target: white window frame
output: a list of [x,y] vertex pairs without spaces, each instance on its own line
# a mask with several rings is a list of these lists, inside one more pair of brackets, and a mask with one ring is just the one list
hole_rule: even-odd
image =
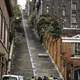
[[76,17],[72,16],[71,21],[71,23],[77,23]]
[[77,10],[77,4],[76,3],[72,3],[71,8],[73,10]]
[[[79,51],[78,53],[79,48],[78,45],[79,47],[80,43],[73,43],[73,54],[74,56],[79,55],[80,55]],[[76,47],[77,45],[77,49]],[[77,51],[76,52],[76,50],[77,50]]]

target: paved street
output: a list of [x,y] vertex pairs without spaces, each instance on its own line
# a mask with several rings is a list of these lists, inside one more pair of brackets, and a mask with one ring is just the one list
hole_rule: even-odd
[[36,37],[33,31],[29,28],[27,28],[27,31],[26,29],[28,36],[28,43],[30,54],[31,59],[32,63],[31,61],[33,69],[33,71],[35,76],[41,76],[45,75],[48,76],[53,75],[59,77],[59,76],[56,70],[49,57],[50,56],[39,56],[39,54],[48,54],[44,48],[42,46],[40,42]]
[[[23,18],[23,25],[25,33],[27,43],[30,57],[32,65],[34,76],[44,76],[44,75],[48,76],[52,75],[56,77],[60,77],[59,74],[54,65],[51,61],[51,59],[50,59],[48,54],[41,44],[39,40],[35,34],[35,33],[34,29],[30,28],[27,24],[27,20]],[[48,55],[46,56],[40,56],[40,54],[43,55]]]

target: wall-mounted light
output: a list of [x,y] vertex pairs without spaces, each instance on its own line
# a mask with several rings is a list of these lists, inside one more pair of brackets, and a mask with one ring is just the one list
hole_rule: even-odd
[[32,2],[32,0],[29,1]]

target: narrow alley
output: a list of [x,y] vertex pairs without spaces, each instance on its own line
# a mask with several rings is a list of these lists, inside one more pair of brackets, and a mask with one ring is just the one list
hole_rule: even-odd
[[[34,29],[28,27],[27,20],[28,19],[24,19],[22,14],[22,20],[24,31],[24,33],[22,33],[16,32],[15,37],[15,46],[14,50],[15,54],[13,60],[12,69],[12,73],[15,74],[19,74],[24,76],[26,80],[27,79],[30,79],[32,75],[36,76],[37,77],[42,76],[40,77],[47,76],[53,75],[53,76],[58,78],[62,77],[60,75],[51,61],[47,52],[43,47],[40,42],[35,33]],[[24,35],[25,32],[25,37]]]

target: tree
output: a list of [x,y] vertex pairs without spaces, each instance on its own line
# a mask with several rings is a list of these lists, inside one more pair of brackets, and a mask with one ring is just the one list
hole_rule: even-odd
[[41,15],[37,22],[37,28],[38,34],[40,37],[41,42],[42,41],[42,37],[45,31],[47,31],[47,27],[48,27],[50,23],[48,17],[49,19],[49,15],[47,14],[45,15]]
[[39,33],[37,33],[41,36],[39,37],[43,36],[43,33],[46,32],[47,32],[55,38],[60,38],[60,37],[62,34],[62,28],[63,30],[62,25],[62,20],[56,16],[51,16],[48,14],[44,14],[46,15],[41,15],[37,23],[37,29]]
[[20,5],[16,5],[13,9],[13,17],[14,17],[16,22],[19,22],[21,19],[21,14]]
[[35,12],[34,11],[31,15],[30,14],[28,18],[29,26],[32,27],[35,25]]
[[57,21],[59,20],[52,20],[50,24],[50,25],[47,30],[48,30],[48,31],[52,36],[56,38],[60,38],[62,34],[62,28],[63,30],[62,25],[63,24]]
[[10,42],[11,42],[13,38],[15,33],[13,32],[15,32],[15,28],[18,27],[21,20],[21,14],[20,7],[21,6],[17,5],[13,8],[13,15],[10,19],[10,40],[9,38]]

